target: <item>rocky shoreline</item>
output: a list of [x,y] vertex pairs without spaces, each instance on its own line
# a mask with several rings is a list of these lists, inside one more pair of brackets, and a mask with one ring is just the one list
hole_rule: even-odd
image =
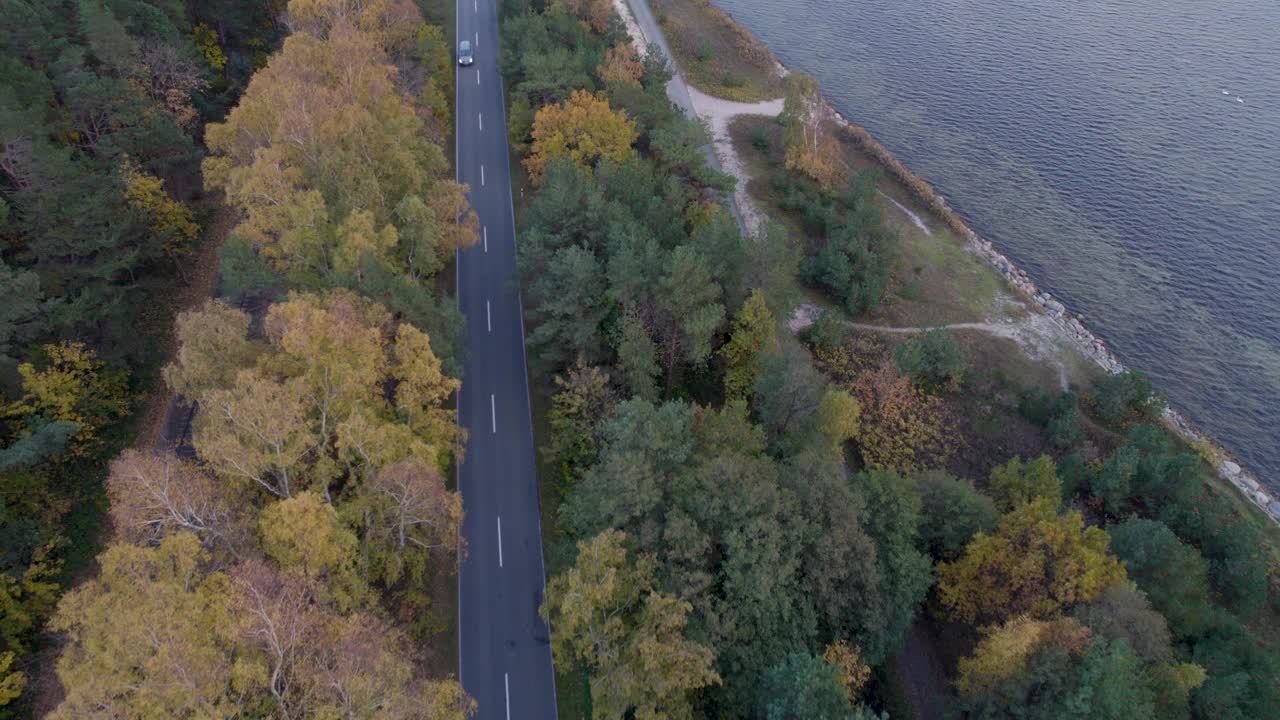
[[[947,226],[965,239],[966,249],[984,260],[1001,274],[1012,289],[1023,297],[1030,307],[1050,318],[1077,350],[1109,373],[1120,373],[1127,369],[1103,341],[1085,326],[1080,315],[1071,313],[1064,304],[1037,286],[1028,274],[997,249],[993,243],[974,232],[928,183],[914,174],[864,128],[848,120],[824,97],[838,127],[888,173],[904,185]],[[1260,483],[1252,473],[1242,468],[1225,449],[1173,408],[1167,406],[1162,417],[1170,429],[1197,448],[1206,448],[1208,457],[1221,478],[1229,482],[1273,521],[1280,524],[1280,501]]]

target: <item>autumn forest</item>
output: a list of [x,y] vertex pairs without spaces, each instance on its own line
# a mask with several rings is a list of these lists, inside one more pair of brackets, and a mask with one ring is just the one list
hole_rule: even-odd
[[[679,110],[666,93],[679,59],[636,43],[610,0],[505,0],[499,3],[504,84],[547,578],[538,612],[548,625],[560,717],[876,720],[922,717],[910,698],[932,682],[949,717],[974,719],[1253,720],[1280,713],[1280,549],[1231,493],[1208,483],[1205,457],[1159,424],[1164,400],[1140,371],[1049,388],[939,329],[887,339],[856,328],[887,305],[903,272],[901,239],[875,202],[880,170],[845,166],[812,78],[787,77],[783,112],[750,140],[771,161],[757,191],[776,199],[775,216],[748,232],[729,201],[737,182],[708,156],[709,127]],[[0,718],[326,718],[464,720],[482,710],[457,679],[457,574],[466,504],[454,479],[468,439],[456,415],[465,348],[453,277],[457,252],[481,242],[481,227],[454,172],[454,10],[449,0],[0,0]],[[788,323],[806,300],[829,308],[802,329]],[[923,647],[937,668],[929,674],[908,667]]]
[[[461,500],[444,479],[461,445],[449,398],[457,390],[456,311],[436,276],[476,234],[442,148],[451,124],[452,54],[441,27],[427,23],[413,2],[160,2],[88,0],[50,3],[4,2],[2,113],[4,306],[0,332],[7,383],[3,408],[3,583],[0,587],[0,714],[60,717],[463,717],[472,707],[444,661],[423,662],[421,646],[450,622],[432,609],[432,593],[448,587],[458,551]],[[178,406],[194,408],[189,431],[155,433],[154,446],[143,446],[148,393],[171,394]],[[206,298],[187,291],[205,282]]]

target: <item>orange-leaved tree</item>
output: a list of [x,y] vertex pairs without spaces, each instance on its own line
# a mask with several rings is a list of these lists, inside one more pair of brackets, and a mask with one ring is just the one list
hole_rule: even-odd
[[862,661],[861,647],[855,645],[851,647],[845,639],[839,639],[823,648],[822,658],[835,669],[840,683],[846,690],[851,704],[856,704],[860,698],[862,690],[870,679],[871,668]]
[[638,86],[645,67],[638,58],[634,48],[629,42],[619,42],[605,52],[604,59],[597,69],[597,73],[604,82],[608,83],[613,82],[629,84]]
[[549,4],[551,10],[564,12],[577,18],[596,32],[601,33],[607,29],[614,10],[610,0],[553,0]]
[[623,113],[612,111],[607,98],[577,89],[565,103],[548,105],[540,109],[534,118],[531,153],[523,162],[535,183],[540,182],[544,170],[549,162],[562,157],[569,157],[581,168],[588,169],[601,160],[608,160],[618,163],[625,161],[631,154],[631,146],[636,138],[635,123]]
[[859,375],[849,388],[862,409],[861,428],[858,435],[858,445],[865,463],[873,469],[892,469],[910,473],[940,467],[952,450],[953,440],[950,418],[940,400],[913,386],[905,375],[900,374],[889,364],[884,364],[879,369]]

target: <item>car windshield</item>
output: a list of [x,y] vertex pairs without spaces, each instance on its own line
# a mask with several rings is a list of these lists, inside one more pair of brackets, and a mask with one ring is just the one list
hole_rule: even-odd
[[463,41],[460,46],[460,53],[465,56],[470,54],[471,49],[469,41]]

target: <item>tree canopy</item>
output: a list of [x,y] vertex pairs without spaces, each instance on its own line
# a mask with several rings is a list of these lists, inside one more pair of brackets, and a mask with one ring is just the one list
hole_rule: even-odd
[[579,543],[579,555],[573,567],[550,581],[542,611],[553,629],[553,655],[579,662],[592,671],[593,718],[603,719],[629,716],[694,718],[688,693],[721,680],[713,669],[714,651],[682,637],[691,605],[677,596],[662,594],[654,589],[655,564],[652,558],[643,556],[633,563],[626,558],[625,534],[609,529],[592,540]]
[[1074,511],[1058,516],[1055,501],[1040,499],[1022,506],[1003,518],[993,534],[977,534],[957,561],[939,564],[938,571],[940,598],[955,618],[964,622],[997,622],[1022,614],[1040,618],[1093,599],[1109,587],[1126,579],[1124,566],[1108,552],[1109,537],[1104,530],[1095,527],[1085,528],[1082,516]]
[[545,106],[538,111],[533,121],[531,153],[524,163],[535,183],[540,181],[547,163],[558,158],[569,158],[580,168],[588,170],[604,159],[620,164],[627,159],[636,136],[634,125],[625,115],[611,110],[607,99],[577,89],[562,104]]
[[[66,694],[50,717],[315,717],[464,719],[476,706],[452,677],[429,679],[421,668],[419,643],[440,631],[428,593],[455,569],[463,502],[442,477],[462,447],[450,400],[458,388],[452,304],[431,281],[459,246],[475,241],[475,225],[442,151],[452,64],[440,30],[426,25],[413,0],[302,0],[250,3],[115,0],[44,4],[14,0],[5,6],[28,30],[0,30],[0,98],[22,96],[23,118],[0,101],[0,237],[0,289],[22,290],[25,300],[0,312],[0,373],[14,370],[22,391],[0,405],[0,466],[5,484],[0,602],[0,706],[28,685],[30,640],[54,605],[60,538],[11,529],[9,511],[74,517],[80,577],[92,552],[97,498],[93,465],[118,452],[105,475],[113,537],[98,561],[100,572],[64,597],[48,627],[68,638],[56,671]],[[193,136],[208,144],[203,180],[243,217],[221,255],[236,298],[248,312],[218,300],[178,314],[173,361],[159,374],[150,347],[164,348],[150,325],[163,323],[177,293],[196,243],[220,241],[225,222],[205,239],[201,226],[211,213],[187,205],[199,183]],[[119,450],[129,440],[121,422],[157,373],[194,408],[193,440],[176,448]],[[49,478],[74,480],[79,497],[49,492]],[[138,337],[120,337],[117,312],[132,314]],[[63,202],[47,219],[63,224],[46,232],[40,203]],[[284,23],[294,32],[277,52],[267,56]],[[25,490],[27,508],[9,504],[9,490]],[[77,337],[31,351],[52,333]],[[20,249],[50,242],[48,260]]]

